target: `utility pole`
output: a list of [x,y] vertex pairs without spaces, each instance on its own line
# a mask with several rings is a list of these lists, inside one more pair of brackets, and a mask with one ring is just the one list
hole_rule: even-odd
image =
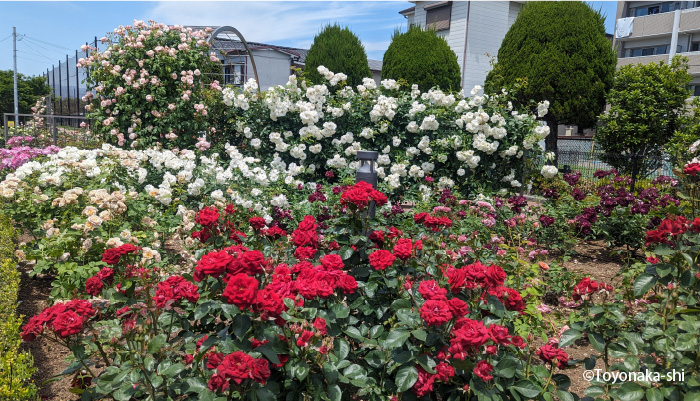
[[16,27],[13,27],[13,48],[14,70],[14,125],[16,130],[19,126],[18,114],[18,83],[17,60],[17,53],[16,44],[17,38]]

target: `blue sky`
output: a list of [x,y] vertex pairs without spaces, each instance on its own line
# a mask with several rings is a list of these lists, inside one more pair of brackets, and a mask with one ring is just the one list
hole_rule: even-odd
[[[364,43],[369,58],[381,60],[395,29],[406,29],[406,20],[397,12],[412,5],[407,1],[384,1],[336,2],[322,1],[248,2],[244,1],[198,2],[171,1],[151,2],[95,2],[85,1],[31,2],[27,1],[5,2],[1,3],[0,24],[0,70],[12,69],[12,27],[16,25],[18,34],[27,35],[18,44],[18,72],[29,75],[39,75],[60,59],[65,62],[66,53],[73,56],[80,45],[101,37],[118,26],[132,23],[134,19],[147,20],[151,19],[168,24],[217,26],[228,25],[236,27],[248,40],[296,47],[309,48],[314,36],[327,23],[339,23],[352,29]],[[590,3],[595,10],[601,8],[607,15],[606,32],[613,33],[616,2],[595,1]]]

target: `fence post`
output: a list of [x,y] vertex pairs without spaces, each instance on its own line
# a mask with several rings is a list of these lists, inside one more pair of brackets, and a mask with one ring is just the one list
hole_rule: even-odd
[[3,121],[4,133],[4,137],[5,147],[7,147],[8,133],[8,122],[7,115],[5,114],[3,114]]

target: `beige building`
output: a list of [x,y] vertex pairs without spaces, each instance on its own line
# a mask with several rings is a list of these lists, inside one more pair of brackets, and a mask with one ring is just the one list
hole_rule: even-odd
[[651,2],[647,1],[619,1],[616,16],[616,25],[614,37],[614,45],[617,49],[618,59],[618,67],[630,64],[641,63],[645,64],[662,61],[668,62],[673,56],[679,54],[688,58],[690,67],[689,71],[693,77],[691,88],[695,96],[700,96],[700,1]]

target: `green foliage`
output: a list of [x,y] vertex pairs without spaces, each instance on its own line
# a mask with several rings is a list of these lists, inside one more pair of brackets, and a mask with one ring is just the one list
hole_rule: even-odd
[[515,22],[506,35],[498,52],[497,61],[485,80],[486,91],[498,91],[502,88],[511,86],[519,80],[526,79],[527,85],[518,95],[523,99],[541,101],[548,100],[551,104],[547,119],[558,123],[575,124],[583,128],[593,127],[597,121],[597,115],[605,108],[605,95],[612,85],[616,64],[616,57],[609,41],[605,36],[604,17],[582,2],[527,2],[521,10]]
[[30,354],[19,350],[21,342],[19,332],[22,321],[21,317],[15,316],[20,277],[12,257],[14,246],[15,233],[8,218],[0,215],[0,399],[22,400],[33,399],[37,389],[30,380],[34,371],[32,359]]
[[646,176],[661,165],[662,149],[673,137],[688,111],[685,106],[690,93],[687,88],[692,76],[688,73],[688,60],[677,56],[668,64],[664,62],[623,66],[616,74],[614,85],[609,95],[610,110],[600,117],[604,125],[597,130],[596,141],[610,156],[602,156],[605,161],[622,172],[631,173],[636,169],[640,176]]
[[328,25],[316,36],[305,60],[305,70],[310,80],[317,84],[323,83],[323,78],[316,69],[320,66],[324,66],[332,71],[341,72],[347,75],[347,83],[353,87],[362,83],[362,79],[372,76],[368,64],[365,50],[359,38],[347,28],[342,28],[338,25]]
[[411,26],[406,33],[395,32],[390,45],[384,55],[382,70],[382,79],[403,79],[411,83],[417,84],[421,91],[426,91],[434,87],[439,87],[443,90],[458,91],[461,87],[461,76],[456,54],[448,45],[444,38],[438,37],[434,31],[424,31],[421,27]]
[[694,147],[694,152],[690,149],[693,144],[700,140],[700,98],[695,98],[693,101],[694,110],[681,117],[680,122],[680,126],[665,147],[666,152],[671,156],[671,161],[674,166],[682,166],[686,164],[691,160],[698,155],[698,146]]
[[[38,76],[33,76],[29,77],[20,73],[18,76],[18,105],[19,113],[24,113],[28,114],[32,112],[31,108],[34,107],[38,99],[49,94],[51,90],[45,78]],[[0,113],[10,113],[14,112],[14,72],[10,70],[0,71]]]

